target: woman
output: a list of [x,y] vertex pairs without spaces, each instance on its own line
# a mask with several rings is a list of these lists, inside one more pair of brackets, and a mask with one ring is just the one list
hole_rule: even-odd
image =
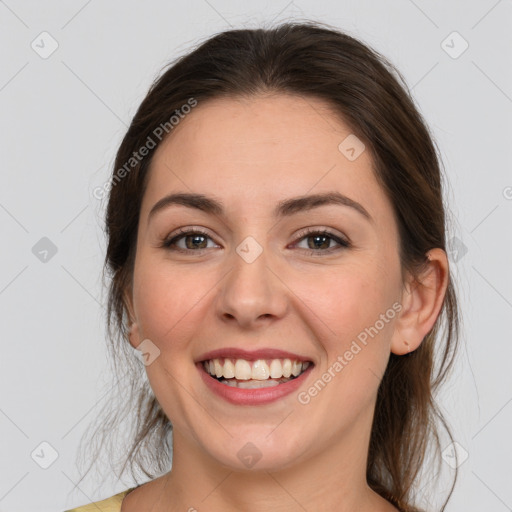
[[[430,446],[440,448],[436,423],[444,424],[432,396],[452,362],[458,331],[458,310],[446,254],[445,215],[438,158],[429,132],[394,67],[372,49],[340,31],[315,23],[290,23],[266,30],[234,30],[218,34],[175,63],[155,82],[138,110],[119,149],[109,190],[106,224],[108,239],[106,265],[111,273],[108,319],[112,338],[123,342],[113,349],[117,360],[129,344],[143,355],[131,382],[137,432],[125,464],[142,470],[152,479],[104,501],[73,510],[152,511],[204,510],[415,511],[416,480]],[[172,428],[172,471],[166,439]],[[144,371],[150,385],[139,383]]]

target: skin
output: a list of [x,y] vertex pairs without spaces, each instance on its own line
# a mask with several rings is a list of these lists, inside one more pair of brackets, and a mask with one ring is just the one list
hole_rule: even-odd
[[[352,131],[321,100],[281,94],[238,99],[213,100],[197,106],[157,149],[141,207],[133,285],[125,294],[132,322],[130,342],[135,347],[148,338],[161,352],[146,368],[151,387],[174,428],[173,470],[127,495],[122,511],[149,510],[154,512],[195,510],[222,511],[391,511],[397,509],[367,487],[365,471],[372,420],[378,386],[391,352],[401,355],[417,348],[438,317],[447,285],[448,261],[442,249],[431,249],[429,268],[414,287],[410,276],[402,273],[398,253],[399,241],[392,206],[373,174],[371,153],[367,150],[351,162],[337,148]],[[349,348],[353,340],[398,301],[402,308],[307,405],[299,403],[296,392],[269,405],[235,406],[214,395],[204,384],[193,362],[209,350],[234,346],[250,350],[275,347],[306,356],[316,365],[299,391],[307,390]],[[353,208],[339,205],[326,205],[276,220],[271,214],[277,202],[291,197],[337,191],[362,204],[372,217],[371,222]],[[217,198],[226,206],[222,217],[177,204],[159,212],[148,222],[148,213],[156,202],[171,192],[194,192]],[[189,249],[187,254],[160,247],[163,241],[181,227],[206,229],[209,238],[198,240],[206,249]],[[347,249],[328,237],[321,248],[314,248],[314,237],[297,236],[308,227],[329,230],[352,241]],[[237,254],[236,247],[249,235],[263,248],[259,257],[249,264]],[[252,469],[246,468],[236,454],[248,441],[254,444],[263,456]],[[177,246],[187,248],[182,237]]]

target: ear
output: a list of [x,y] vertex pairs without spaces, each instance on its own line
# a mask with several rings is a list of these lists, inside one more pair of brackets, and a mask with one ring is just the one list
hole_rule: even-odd
[[124,302],[128,315],[130,325],[129,336],[129,341],[133,348],[137,348],[141,343],[140,336],[139,327],[136,321],[136,317],[134,311],[131,288],[127,288],[123,294]]
[[445,251],[438,247],[427,252],[428,262],[426,270],[414,280],[411,275],[408,280],[408,284],[403,290],[401,303],[402,309],[396,322],[391,344],[391,352],[397,355],[402,355],[417,350],[424,338],[431,330],[440,313],[448,284],[448,261]]

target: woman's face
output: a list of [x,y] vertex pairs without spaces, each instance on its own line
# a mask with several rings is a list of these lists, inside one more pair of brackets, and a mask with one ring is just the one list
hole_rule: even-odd
[[[175,458],[193,453],[206,460],[234,468],[280,469],[334,452],[353,457],[367,449],[377,390],[388,360],[393,339],[400,335],[396,328],[402,297],[402,287],[398,233],[390,203],[375,178],[370,154],[320,99],[276,95],[246,99],[221,99],[198,105],[157,149],[141,208],[133,282],[128,299],[135,324],[131,338],[132,346],[142,345],[148,354],[146,370],[151,387],[174,428]],[[171,194],[200,195],[207,200],[169,201],[154,210],[155,205]],[[292,364],[294,360],[310,363],[306,371],[295,379],[282,382],[277,377],[290,371],[303,371],[307,365]],[[220,368],[225,384],[205,372],[203,361],[210,359],[213,372]]]

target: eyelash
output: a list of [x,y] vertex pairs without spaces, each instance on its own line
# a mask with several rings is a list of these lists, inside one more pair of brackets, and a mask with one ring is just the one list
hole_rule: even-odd
[[[337,247],[331,247],[325,250],[301,249],[305,251],[310,255],[317,255],[320,253],[329,254],[336,251],[349,248],[352,246],[349,241],[325,229],[307,229],[299,234],[298,242],[299,242],[314,235],[318,236],[318,235],[330,238],[340,245]],[[208,233],[198,228],[192,229],[181,229],[170,237],[164,240],[160,247],[173,251],[184,253],[196,252],[200,254],[207,249],[201,249],[197,250],[172,247],[175,243],[186,236],[197,235],[203,236],[212,239]]]

